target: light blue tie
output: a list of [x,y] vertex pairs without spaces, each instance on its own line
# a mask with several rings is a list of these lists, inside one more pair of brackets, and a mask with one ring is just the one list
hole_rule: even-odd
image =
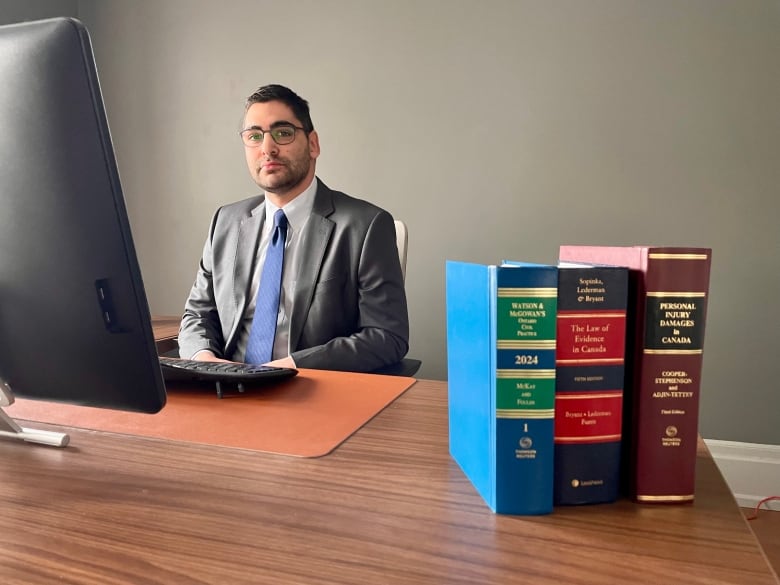
[[271,361],[279,307],[280,294],[287,227],[287,219],[283,211],[279,208],[274,215],[274,223],[272,236],[267,249],[259,285],[254,315],[246,352],[245,363],[260,364]]

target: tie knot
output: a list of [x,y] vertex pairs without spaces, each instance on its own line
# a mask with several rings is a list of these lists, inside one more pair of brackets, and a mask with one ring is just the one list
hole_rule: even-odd
[[282,209],[278,209],[275,213],[274,218],[274,227],[278,227],[285,228],[287,227],[287,219]]

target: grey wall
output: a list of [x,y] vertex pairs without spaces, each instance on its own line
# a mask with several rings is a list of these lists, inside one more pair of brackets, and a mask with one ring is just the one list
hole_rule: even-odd
[[6,24],[30,20],[43,19],[58,16],[78,16],[78,0],[3,0],[0,4],[0,24]]
[[477,3],[460,0],[296,0],[284,3],[255,0],[79,0],[78,13],[91,29],[124,188],[153,313],[179,314],[194,274],[210,217],[217,205],[255,193],[236,133],[245,96],[269,81],[287,84],[309,100],[323,146],[317,174],[331,186],[378,203],[410,225],[407,283],[412,326],[411,354],[422,359],[421,377],[446,379],[445,313],[443,283],[445,258],[495,263],[506,257],[553,263],[559,243],[707,245],[714,249],[700,426],[704,437],[780,445],[780,397],[775,369],[780,287],[777,257],[780,171],[780,3],[776,0],[567,0],[490,0]]

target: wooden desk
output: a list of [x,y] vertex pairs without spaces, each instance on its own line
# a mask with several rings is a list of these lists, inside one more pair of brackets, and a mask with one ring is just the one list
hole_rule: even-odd
[[0,440],[0,583],[112,585],[241,584],[528,584],[535,585],[608,584],[765,585],[778,583],[711,457],[703,447],[698,460],[696,501],[692,506],[644,507],[624,501],[611,505],[559,508],[547,517],[494,516],[447,453],[446,383],[421,380],[328,457],[309,459],[71,429],[71,446],[63,450]]
[[157,353],[161,355],[173,349],[178,348],[177,338],[181,319],[181,317],[175,316],[153,316],[152,321],[153,328],[157,349]]

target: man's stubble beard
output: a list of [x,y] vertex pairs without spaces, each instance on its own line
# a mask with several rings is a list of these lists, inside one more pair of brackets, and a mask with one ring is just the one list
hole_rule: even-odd
[[306,177],[311,167],[311,162],[308,149],[299,160],[293,160],[282,158],[273,159],[283,162],[285,165],[281,171],[267,177],[262,177],[262,171],[258,170],[256,177],[256,182],[264,191],[276,194],[283,194],[290,191],[299,185]]

